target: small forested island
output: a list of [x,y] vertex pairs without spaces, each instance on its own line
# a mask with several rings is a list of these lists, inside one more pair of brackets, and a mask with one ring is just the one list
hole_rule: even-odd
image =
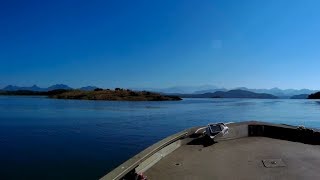
[[11,91],[0,91],[0,95],[13,95],[36,96],[47,96],[50,98],[63,99],[67,99],[90,100],[98,100],[121,101],[172,101],[183,100],[177,96],[163,95],[156,93],[145,91],[134,91],[127,89],[115,88],[114,90],[97,88],[96,89],[89,91],[77,89],[77,90],[58,89],[50,91],[42,92],[25,90]]
[[309,95],[308,98],[309,99],[320,99],[320,91]]
[[62,93],[51,95],[49,95],[50,98],[65,99],[70,99],[91,100],[100,100],[121,101],[171,101],[182,100],[180,97],[176,96],[168,96],[150,92],[144,91],[134,91],[127,89],[116,88],[115,90],[106,89],[106,90],[98,88],[93,91],[74,90],[68,91]]

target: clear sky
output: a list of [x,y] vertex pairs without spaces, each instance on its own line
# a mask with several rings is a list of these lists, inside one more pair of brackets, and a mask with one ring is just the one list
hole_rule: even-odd
[[203,0],[199,1],[191,0],[131,0],[97,1],[63,0],[47,1],[43,0],[35,1],[20,0],[1,1],[0,10],[0,87],[10,84],[25,86],[36,84],[43,87],[58,83],[64,83],[74,87],[93,85],[104,87],[153,87],[157,88],[184,85],[194,85],[211,84],[227,88],[243,86],[251,88],[301,88],[320,89],[319,77],[320,73],[320,1],[316,0],[270,0],[264,1],[250,0]]

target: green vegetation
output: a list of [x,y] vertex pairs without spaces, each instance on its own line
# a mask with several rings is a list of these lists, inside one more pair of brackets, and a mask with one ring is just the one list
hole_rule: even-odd
[[137,92],[139,91],[134,91],[127,89],[123,89],[117,88],[114,90],[110,90],[96,89],[93,91],[88,91],[74,90],[64,92],[48,96],[52,98],[63,99],[71,99],[92,100],[102,100],[121,101],[166,101],[177,100],[181,100],[181,98],[177,96],[166,96],[155,93],[153,93],[145,91]]
[[42,92],[25,90],[11,91],[0,91],[0,95],[12,95],[35,96],[47,96],[51,98],[62,99],[69,99],[90,100],[99,100],[122,101],[166,101],[183,100],[177,96],[167,96],[156,93],[153,93],[145,91],[134,91],[127,89],[116,88],[115,90],[97,88],[92,91],[76,90],[72,90],[58,89],[50,91]]
[[94,91],[103,91],[103,89],[101,88],[95,88]]

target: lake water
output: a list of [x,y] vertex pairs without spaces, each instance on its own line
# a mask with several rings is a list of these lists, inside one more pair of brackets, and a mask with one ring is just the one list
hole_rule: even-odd
[[260,99],[186,99],[174,102],[115,102],[48,99],[44,97],[17,97],[0,96],[0,179],[97,179],[121,163],[150,145],[167,136],[193,126],[205,125],[211,122],[235,122],[249,120],[257,120],[295,125],[304,125],[308,127],[320,128],[320,101],[314,100],[268,99],[264,100]]

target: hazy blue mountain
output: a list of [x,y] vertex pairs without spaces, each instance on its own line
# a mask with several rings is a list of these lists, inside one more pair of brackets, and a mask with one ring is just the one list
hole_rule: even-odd
[[183,98],[211,98],[213,97],[213,93],[209,93],[197,94],[186,94],[175,93],[171,94],[164,94],[166,95],[170,95],[177,96]]
[[80,90],[87,91],[92,91],[96,89],[97,88],[99,87],[93,86],[86,86],[84,87],[79,88]]
[[282,89],[278,88],[264,89],[251,89],[244,87],[238,87],[240,88],[235,88],[235,89],[251,91],[251,92],[260,93],[265,93],[274,95],[278,97],[286,98],[290,98],[291,96],[303,94],[309,94],[317,92],[317,90],[303,89]]
[[200,94],[209,93],[213,93],[219,91],[227,91],[227,89],[223,88],[220,88],[216,89],[211,89],[196,91],[192,93],[196,94]]
[[[239,87],[231,89],[232,90],[242,90],[249,91],[249,88],[243,87]],[[252,88],[252,90],[253,90],[253,89]]]
[[292,99],[307,99],[309,95],[310,94],[302,94],[298,95],[295,95],[289,98]]
[[252,92],[257,93],[265,93],[273,95],[279,97],[285,97],[287,98],[293,95],[296,95],[294,94],[288,94],[286,93],[282,90],[278,88],[264,89],[251,89],[243,87],[239,88],[236,88],[236,90],[243,90]]
[[[193,96],[190,94],[195,94],[201,96],[205,96],[207,95],[202,95],[200,94],[213,93],[219,91],[227,91],[231,89],[222,88],[212,85],[203,85],[201,86],[177,86],[166,88],[129,88],[131,89],[140,91],[144,90],[152,92],[158,92],[164,94],[182,94],[185,96]],[[239,87],[230,90],[241,90],[248,91],[256,93],[264,93],[273,95],[282,98],[291,98],[292,96],[306,94],[311,94],[317,92],[317,90],[303,89],[284,89],[284,90],[279,88],[263,89],[252,89],[244,87]],[[46,88],[41,88],[35,85],[34,85],[30,87],[21,87],[19,86],[9,85],[2,89],[2,90],[7,91],[28,90],[33,91],[47,91],[59,89],[64,89],[68,90],[73,88],[63,84],[57,84]],[[96,86],[88,86],[80,88],[82,90],[93,90],[97,88]]]
[[274,99],[279,98],[275,96],[270,94],[264,93],[257,93],[249,91],[241,90],[231,90],[226,92],[220,91],[218,91],[214,93],[212,93],[212,97],[217,98],[252,98],[269,99]]
[[217,86],[211,85],[204,85],[202,86],[177,86],[166,88],[159,89],[155,88],[137,88],[134,90],[145,90],[154,92],[158,92],[166,94],[197,94],[212,93],[217,91],[238,90],[250,91],[256,93],[264,93],[273,95],[278,97],[285,98],[289,98],[292,96],[302,94],[309,94],[317,92],[317,90],[301,89],[282,89],[275,87],[276,88],[266,89],[252,89],[244,87],[233,88],[231,89],[222,88]]
[[317,90],[301,89],[284,89],[284,90],[277,88],[274,88],[270,89],[247,89],[245,90],[251,91],[257,93],[266,93],[274,95],[280,97],[288,97],[301,94],[310,94],[316,92],[317,92]]
[[57,85],[53,85],[47,88],[47,91],[55,90],[60,89],[71,90],[72,88],[66,85],[62,84],[55,84]]
[[34,85],[29,88],[28,88],[24,90],[37,91],[44,91],[44,89],[37,86],[38,85]]
[[8,91],[16,91],[20,90],[35,91],[46,91],[46,89],[38,87],[39,86],[34,85],[30,87],[22,87],[10,85],[7,86],[1,90]]
[[59,89],[67,89],[65,90],[73,89],[68,86],[63,84],[58,84],[51,86],[47,88],[41,88],[36,85],[35,85],[28,87],[24,87],[9,85],[7,86],[0,90],[5,91],[37,91],[35,92],[49,91]]
[[270,99],[274,99],[279,98],[273,95],[264,93],[256,93],[248,91],[242,90],[232,90],[228,91],[217,91],[213,93],[194,94],[178,94],[180,93],[174,94],[169,94],[172,95],[176,95],[183,98],[251,98]]
[[213,85],[204,85],[200,86],[179,86],[163,89],[162,88],[160,92],[169,93],[195,93],[199,91],[207,90],[218,89],[218,87]]
[[1,90],[8,91],[15,91],[19,89],[21,87],[10,85],[9,85],[5,87]]
[[216,86],[212,85],[202,85],[200,86],[177,86],[166,88],[131,88],[129,89],[137,90],[142,91],[140,90],[145,90],[153,92],[158,92],[166,94],[177,94],[175,93],[184,94],[190,94],[194,93],[198,91],[207,90],[217,89],[221,89]]

